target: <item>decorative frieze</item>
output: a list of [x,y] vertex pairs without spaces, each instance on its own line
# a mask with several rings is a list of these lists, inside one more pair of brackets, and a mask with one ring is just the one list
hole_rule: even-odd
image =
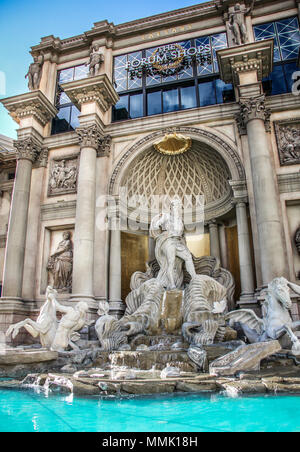
[[66,230],[63,234],[63,240],[59,242],[59,243],[55,251],[49,258],[47,266],[47,270],[53,275],[53,288],[55,289],[60,293],[70,293],[72,288],[72,280],[73,258],[73,244],[71,238],[71,232]]
[[53,159],[51,163],[48,187],[48,196],[55,196],[59,195],[72,193],[76,193],[77,188],[78,168],[78,155],[74,155],[65,157]]
[[29,160],[33,163],[36,161],[41,151],[41,149],[39,145],[30,137],[23,139],[14,141],[14,147],[16,150],[16,154],[17,160],[25,159]]
[[260,119],[264,121],[267,132],[270,132],[271,128],[270,123],[271,110],[266,107],[265,100],[265,95],[260,95],[262,96],[247,98],[240,98],[239,104],[241,109],[239,114],[236,117],[240,132],[242,134],[246,133],[246,127],[249,121],[256,119]]
[[276,122],[275,127],[277,142],[280,164],[283,166],[287,165],[300,164],[300,119],[296,119],[292,120],[290,119],[284,121]]

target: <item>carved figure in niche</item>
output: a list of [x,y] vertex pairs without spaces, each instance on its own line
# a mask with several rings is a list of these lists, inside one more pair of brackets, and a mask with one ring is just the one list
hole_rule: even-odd
[[54,278],[53,287],[60,292],[71,292],[72,284],[73,253],[73,244],[71,240],[71,235],[70,231],[63,232],[63,240],[59,244],[54,254],[50,256],[47,267],[46,269],[52,273]]
[[28,78],[28,87],[30,91],[39,89],[40,82],[42,73],[42,68],[44,61],[44,56],[42,55],[39,57],[34,57],[34,62],[30,64],[28,72],[25,76],[25,78]]
[[181,203],[178,199],[171,202],[171,210],[170,214],[162,214],[157,216],[152,220],[150,233],[156,242],[155,255],[160,267],[159,273],[157,277],[157,281],[160,285],[168,290],[180,289],[182,285],[184,276],[183,273],[183,263],[185,263],[186,269],[193,279],[196,275],[192,255],[187,246],[184,234],[184,225],[181,216]]
[[279,152],[280,160],[281,164],[286,164],[293,163],[291,164],[300,163],[300,129],[284,126],[279,126]]
[[246,16],[252,13],[254,5],[254,0],[253,0],[251,4],[250,8],[246,8],[240,5],[240,3],[236,3],[232,12],[229,12],[229,25],[233,40],[236,45],[241,45],[247,43],[248,39],[247,34],[247,29],[245,19]]
[[92,77],[99,75],[100,69],[101,66],[104,61],[104,57],[101,51],[100,52],[100,47],[97,43],[96,45],[92,46],[91,51],[88,62],[84,65],[89,66],[89,76]]
[[66,166],[66,160],[61,160],[60,162],[56,162],[53,167],[50,174],[49,184],[51,193],[60,192],[66,190],[76,190],[77,178],[77,168],[75,164],[70,166]]

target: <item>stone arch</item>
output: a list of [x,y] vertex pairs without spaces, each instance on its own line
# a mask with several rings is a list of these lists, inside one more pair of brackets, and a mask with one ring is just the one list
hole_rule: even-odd
[[[190,127],[180,127],[164,129],[145,136],[138,140],[127,149],[114,167],[110,181],[108,191],[110,195],[118,195],[124,176],[128,174],[131,166],[136,164],[137,159],[141,156],[146,154],[152,147],[153,143],[157,141],[166,134],[174,131],[192,138],[195,150],[193,152],[201,149],[201,145],[207,149],[211,149],[219,163],[223,161],[229,180],[238,181],[245,181],[245,172],[244,167],[235,147],[230,139],[219,132],[204,126],[200,128]],[[227,191],[221,199],[212,200],[205,212],[205,220],[218,217],[226,213],[232,209],[231,199],[233,195]],[[205,184],[204,180],[201,181]]]

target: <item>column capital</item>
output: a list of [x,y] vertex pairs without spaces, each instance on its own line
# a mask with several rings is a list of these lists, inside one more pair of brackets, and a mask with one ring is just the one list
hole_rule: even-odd
[[240,98],[239,104],[240,106],[240,112],[236,117],[239,129],[240,134],[242,135],[247,133],[246,127],[249,122],[255,119],[260,119],[264,121],[266,130],[269,133],[271,129],[270,119],[271,115],[271,110],[266,107],[266,97],[263,93],[262,95],[256,97],[244,98]]
[[21,139],[14,141],[14,147],[16,150],[16,156],[17,160],[28,160],[32,162],[32,163],[36,162],[37,159],[41,151],[41,147],[40,146],[33,138],[29,137],[27,138]]
[[35,119],[40,126],[44,127],[55,117],[57,113],[57,109],[53,106],[46,96],[39,90],[36,90],[31,92],[8,98],[0,100],[4,106],[9,112],[11,117],[22,127],[22,120],[29,118]]
[[258,76],[256,80],[260,81],[271,73],[273,69],[273,61],[274,43],[273,39],[269,39],[239,46],[220,50],[217,53],[218,62],[220,70],[220,78],[226,83],[232,83],[235,85],[246,84],[241,82],[241,74],[250,73],[254,73]]
[[96,103],[103,114],[112,106],[116,104],[119,99],[119,97],[106,74],[77,80],[60,85],[64,91],[74,104],[81,110],[82,104],[87,104]]
[[78,136],[81,149],[85,147],[90,147],[95,149],[98,157],[103,156],[108,156],[110,152],[111,142],[112,141],[111,136],[107,135],[103,135],[101,128],[95,123],[91,124],[84,125],[76,129],[76,132]]

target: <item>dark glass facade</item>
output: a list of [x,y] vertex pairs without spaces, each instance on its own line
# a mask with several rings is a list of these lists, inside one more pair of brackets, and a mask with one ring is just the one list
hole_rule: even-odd
[[[115,57],[114,62],[114,85],[120,97],[119,101],[113,109],[113,121],[119,121],[189,109],[231,102],[235,100],[233,87],[220,80],[216,54],[218,50],[227,47],[226,33],[218,34],[180,42],[173,44],[188,51],[201,46],[210,50],[210,61],[201,64],[196,60],[188,67],[184,67],[179,72],[170,75],[150,74],[145,73],[138,77],[132,77],[126,68],[130,65],[134,66],[135,62],[152,57],[158,51],[159,47],[151,48]],[[254,26],[254,33],[256,41],[274,38],[274,69],[268,78],[263,80],[264,91],[268,95],[277,95],[291,92],[293,83],[292,75],[297,69],[297,59],[300,46],[300,39],[299,22],[297,16],[286,19]],[[88,67],[83,65],[60,70],[57,77],[56,106],[59,111],[52,124],[52,135],[73,130],[79,126],[79,111],[61,89],[61,84],[74,80],[82,79],[88,76]]]
[[58,115],[54,119],[52,123],[52,134],[57,134],[74,130],[79,126],[79,122],[78,117],[80,112],[72,103],[68,96],[63,92],[61,88],[61,84],[80,79],[87,77],[88,73],[88,67],[84,65],[73,67],[59,71],[57,79],[56,102],[56,107],[58,110]]
[[297,61],[300,44],[300,37],[299,22],[297,17],[293,17],[256,26],[254,28],[255,39],[258,41],[266,39],[274,39],[274,69],[268,78],[263,80],[263,84],[266,95],[277,95],[291,92],[293,82],[292,75],[297,69]]
[[154,48],[119,56],[114,58],[114,83],[121,99],[113,109],[113,121],[117,121],[170,112],[234,101],[234,93],[232,85],[226,85],[219,78],[216,51],[227,47],[227,39],[225,33],[213,35],[189,40],[173,44],[187,50],[201,47],[209,49],[210,61],[201,64],[195,61],[188,67],[183,69],[178,73],[170,75],[162,75],[156,74],[152,75],[144,74],[140,77],[131,77],[126,66],[140,60],[151,57],[157,53],[159,47]]

